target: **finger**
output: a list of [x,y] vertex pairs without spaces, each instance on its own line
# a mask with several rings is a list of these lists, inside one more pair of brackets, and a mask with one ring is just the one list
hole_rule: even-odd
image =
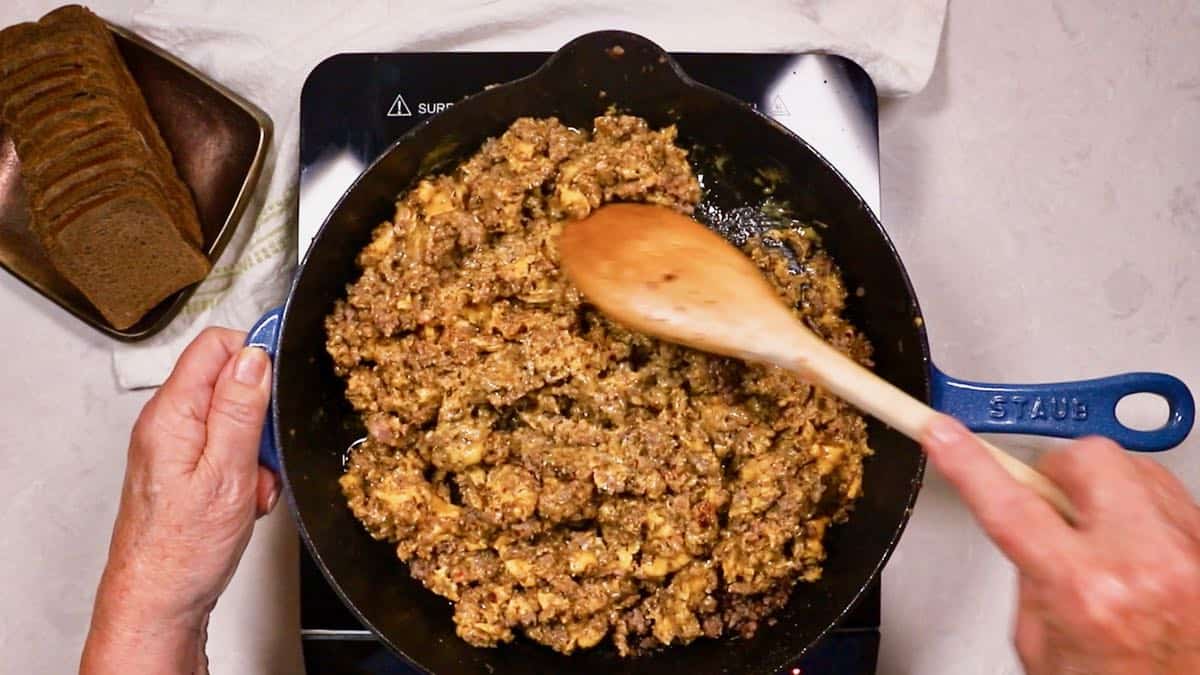
[[1149,488],[1155,503],[1162,514],[1180,530],[1200,544],[1200,505],[1197,505],[1184,485],[1172,473],[1152,459],[1145,457],[1130,457]]
[[203,457],[215,466],[232,471],[233,475],[257,482],[256,466],[260,440],[269,399],[270,377],[270,360],[264,351],[255,347],[246,347],[222,370],[217,380],[209,409],[206,428],[208,435]]
[[1030,489],[1020,484],[1007,473],[980,442],[957,421],[945,415],[940,415],[926,429],[922,438],[922,444],[931,461],[956,489],[985,532],[1008,558],[1026,574],[1036,578],[1044,577],[1058,571],[1057,561],[1069,553],[1075,542],[1075,532],[1046,502]]
[[257,499],[257,514],[259,518],[270,513],[274,508],[280,494],[280,484],[278,476],[268,468],[259,465],[258,470]]
[[1172,501],[1177,501],[1194,505],[1194,501],[1187,489],[1177,477],[1159,463],[1149,457],[1137,456],[1130,456],[1129,458],[1141,473],[1144,480],[1148,481],[1158,488],[1162,495]]
[[[206,328],[183,351],[169,376],[145,408],[135,427],[135,435],[141,432],[158,439],[169,439],[180,441],[170,446],[172,458],[193,465],[202,451],[206,435],[205,423],[216,379],[244,338],[240,332],[222,328]],[[159,447],[160,443],[138,443],[148,449]]]
[[1060,486],[1079,510],[1083,525],[1095,520],[1098,511],[1111,511],[1115,509],[1128,513],[1140,509],[1145,510],[1149,508],[1144,497],[1146,486],[1140,472],[1128,454],[1111,440],[1097,437],[1089,437],[1075,442],[1062,449],[1045,453],[1038,464],[1038,468],[1048,477]]
[[1013,640],[1014,645],[1026,672],[1038,672],[1037,664],[1041,664],[1046,646],[1046,627],[1040,613],[1041,609],[1038,603],[1035,590],[1035,583],[1030,577],[1022,575],[1019,579],[1018,598]]

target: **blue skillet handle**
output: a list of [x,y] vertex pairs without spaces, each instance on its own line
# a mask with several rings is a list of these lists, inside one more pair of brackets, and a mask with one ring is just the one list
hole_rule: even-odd
[[[974,432],[1016,433],[1069,438],[1094,435],[1107,437],[1129,450],[1152,452],[1164,451],[1177,446],[1186,438],[1194,423],[1195,402],[1187,386],[1175,377],[1160,373],[1131,373],[1082,381],[1025,385],[1003,385],[958,380],[947,375],[931,364],[932,407],[957,418]],[[1116,405],[1123,397],[1136,393],[1158,394],[1168,402],[1169,410],[1167,424],[1155,430],[1143,431],[1130,428],[1120,423],[1116,415]]]
[[[245,345],[262,348],[273,361],[277,351],[280,325],[283,311],[283,306],[268,310],[254,325],[247,334]],[[259,463],[278,474],[280,470],[279,455],[275,440],[273,414],[273,400],[265,420],[259,448]]]

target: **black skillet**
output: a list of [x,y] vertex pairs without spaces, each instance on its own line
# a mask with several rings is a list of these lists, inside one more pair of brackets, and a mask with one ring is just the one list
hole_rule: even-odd
[[[788,205],[794,218],[828,224],[820,231],[825,245],[841,267],[848,288],[865,288],[865,295],[850,298],[849,315],[875,345],[876,372],[911,394],[968,418],[976,427],[1071,436],[1097,431],[1101,414],[1079,416],[1079,391],[1088,391],[1082,405],[1103,413],[1122,391],[1158,391],[1170,400],[1173,420],[1154,437],[1133,437],[1149,450],[1177,445],[1191,426],[1192,402],[1185,386],[1169,375],[1143,374],[1036,389],[1013,390],[950,380],[932,366],[917,301],[903,266],[880,223],[848,183],[804,141],[741,102],[689,79],[657,45],[629,33],[604,32],[585,35],[560,49],[533,75],[471,96],[407,133],[367,168],[331,213],[302,262],[285,307],[262,318],[249,339],[275,353],[274,408],[264,439],[263,464],[279,467],[303,540],[333,588],[359,620],[393,650],[429,672],[444,674],[668,672],[690,673],[769,673],[793,662],[847,612],[879,572],[899,539],[921,484],[924,458],[912,441],[872,420],[868,431],[875,454],[866,467],[865,492],[849,522],[830,530],[825,574],[819,582],[798,585],[788,605],[750,640],[703,640],[628,661],[606,647],[566,657],[524,640],[495,649],[473,648],[455,636],[449,604],[412,580],[389,544],[373,541],[349,512],[337,484],[345,448],[365,434],[324,351],[323,319],[359,273],[353,261],[377,223],[390,217],[394,198],[422,175],[448,169],[521,116],[554,117],[584,129],[610,106],[647,118],[653,126],[676,124],[707,189],[699,217],[734,240],[776,223],[751,207],[762,203],[764,179],[775,175],[773,199]],[[1034,418],[1015,428],[988,412],[998,396],[1022,396],[1045,396],[1050,415],[1040,428]],[[1075,401],[1071,414],[1058,419],[1051,398]],[[983,391],[982,407],[971,403]]]

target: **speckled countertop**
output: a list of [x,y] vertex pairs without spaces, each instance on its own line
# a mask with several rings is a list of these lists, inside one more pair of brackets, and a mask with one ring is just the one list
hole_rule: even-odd
[[[1014,381],[1068,379],[1144,369],[1169,371],[1200,391],[1200,3],[1189,1],[1016,0],[1004,3],[954,0],[938,65],[928,89],[911,99],[882,104],[883,216],[918,290],[938,365],[961,377]],[[0,648],[6,672],[57,673],[75,669],[116,505],[129,426],[149,392],[120,393],[113,379],[107,341],[6,275],[0,273],[0,354],[5,354],[0,396],[5,408],[0,433],[0,574]],[[979,532],[939,477],[930,475],[904,539],[884,574],[882,674],[998,675],[1019,670],[1008,640],[1015,581],[1011,570]],[[283,673],[300,671],[294,565],[297,542],[282,508],[262,524],[212,623],[209,649],[215,673]],[[1159,459],[1200,493],[1199,434]],[[96,2],[94,8],[117,21],[133,11],[129,3]],[[1029,457],[1050,442],[1012,438],[1005,443]]]

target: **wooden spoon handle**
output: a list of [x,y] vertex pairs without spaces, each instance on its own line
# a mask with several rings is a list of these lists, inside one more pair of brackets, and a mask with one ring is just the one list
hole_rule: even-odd
[[[929,425],[939,413],[862,366],[802,327],[794,337],[792,354],[802,355],[771,359],[775,365],[794,371],[918,442]],[[983,439],[979,440],[1008,474],[1043,498],[1071,523],[1077,522],[1077,513],[1070,501],[1054,483],[1030,466]]]
[[1074,524],[1078,523],[1078,514],[1074,506],[1058,486],[1044,475],[1020,460],[984,439],[979,440],[999,464],[1016,480],[1035,492],[1059,512],[1069,523]]

